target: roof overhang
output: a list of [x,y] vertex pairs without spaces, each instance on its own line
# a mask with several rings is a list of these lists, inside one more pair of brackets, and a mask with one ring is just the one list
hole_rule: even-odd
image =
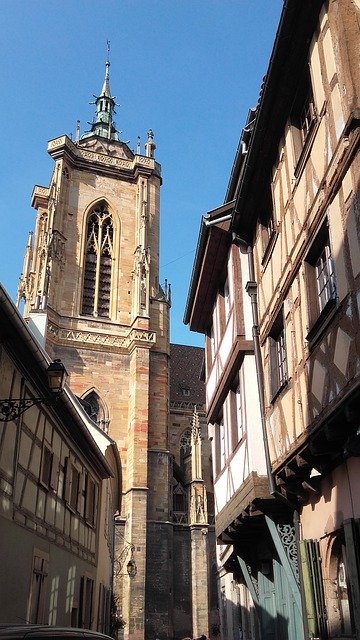
[[206,332],[213,307],[217,290],[221,281],[231,242],[230,223],[233,212],[234,200],[213,210],[206,215],[202,217],[196,253],[190,284],[184,319],[184,323],[190,325],[190,330],[202,333]]
[[278,146],[287,121],[298,85],[299,79],[308,56],[309,48],[324,0],[288,0],[283,9],[266,77],[262,88],[256,121],[254,127],[243,171],[243,175],[236,199],[232,224],[235,231],[247,242],[251,243],[259,211],[266,203],[271,172],[278,152]]

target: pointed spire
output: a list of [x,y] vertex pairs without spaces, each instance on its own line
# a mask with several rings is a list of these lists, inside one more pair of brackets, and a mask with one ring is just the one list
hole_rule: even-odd
[[99,96],[95,96],[96,114],[95,118],[91,126],[91,131],[86,134],[82,137],[87,137],[92,134],[111,140],[119,140],[113,119],[113,115],[115,112],[115,97],[111,96],[109,74],[110,62],[109,58],[110,48],[110,43],[108,39],[107,44],[107,49],[108,53],[105,65],[105,76],[101,92]]
[[101,96],[111,98],[110,86],[109,81],[109,71],[110,63],[108,59],[105,64],[106,64],[105,77],[101,93]]
[[110,86],[109,81],[110,56],[110,42],[111,41],[107,40],[107,59],[105,65],[105,77],[101,93],[101,96],[105,96],[106,97],[111,98]]

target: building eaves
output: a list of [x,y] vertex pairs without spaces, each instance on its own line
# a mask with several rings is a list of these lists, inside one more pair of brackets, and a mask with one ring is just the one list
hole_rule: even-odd
[[212,308],[227,254],[232,239],[229,231],[230,221],[234,204],[233,200],[213,210],[202,216],[197,246],[183,321],[190,326],[190,330],[204,333],[209,319],[209,314]]
[[273,165],[275,161],[279,143],[294,99],[299,80],[307,58],[310,42],[316,27],[323,0],[287,0],[284,5],[260,99],[258,111],[236,199],[232,224],[233,229],[247,241],[251,243],[257,219],[256,213],[266,201],[268,191],[266,187],[269,182]]

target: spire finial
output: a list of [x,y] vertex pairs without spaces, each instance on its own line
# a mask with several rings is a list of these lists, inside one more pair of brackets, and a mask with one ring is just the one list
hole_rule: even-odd
[[91,131],[89,134],[85,134],[85,137],[91,133],[93,133],[109,140],[119,140],[118,136],[113,118],[113,114],[115,113],[115,97],[111,96],[109,76],[110,58],[110,40],[107,40],[107,57],[105,63],[105,77],[100,95],[95,96],[96,114],[95,118],[91,126]]
[[146,145],[145,143],[146,155],[148,157],[154,158],[154,154],[156,147],[156,146],[153,140],[154,136],[152,129],[149,129],[148,134],[148,139]]

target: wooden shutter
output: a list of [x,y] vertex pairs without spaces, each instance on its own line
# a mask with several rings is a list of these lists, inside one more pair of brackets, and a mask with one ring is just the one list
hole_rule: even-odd
[[60,461],[57,455],[53,453],[52,458],[52,462],[50,480],[50,488],[56,491],[58,486],[59,466]]
[[350,519],[344,521],[345,551],[346,549],[346,568],[350,584],[351,602],[351,607],[353,615],[353,620],[356,630],[356,637],[360,638],[360,546],[359,548],[360,542],[359,520]]
[[301,563],[304,588],[304,591],[309,637],[325,639],[327,635],[326,615],[320,554],[318,541],[314,540],[304,540],[299,542],[300,559]]
[[70,499],[71,474],[72,464],[71,466],[70,458],[66,456],[65,463],[65,471],[64,488],[64,492],[63,496],[65,501],[68,503]]
[[41,476],[40,478],[42,483],[49,489],[50,478],[51,474],[52,458],[52,453],[50,448],[44,444],[42,454]]

